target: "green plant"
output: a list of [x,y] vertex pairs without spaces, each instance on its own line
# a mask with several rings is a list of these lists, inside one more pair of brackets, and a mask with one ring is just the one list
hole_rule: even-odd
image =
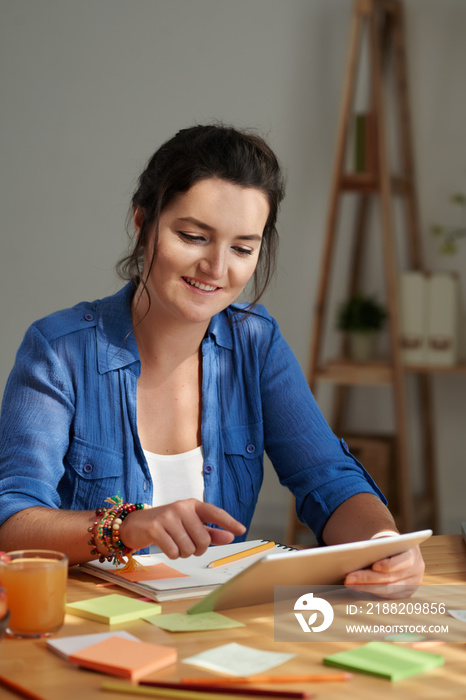
[[379,330],[382,328],[387,315],[386,308],[373,297],[367,296],[360,294],[356,294],[341,305],[338,311],[337,320],[337,329],[343,331],[364,331]]
[[438,224],[431,225],[431,231],[433,235],[442,239],[437,252],[447,255],[454,255],[457,251],[457,240],[466,235],[466,194],[458,192],[450,196],[450,202],[458,208],[458,225],[450,227]]

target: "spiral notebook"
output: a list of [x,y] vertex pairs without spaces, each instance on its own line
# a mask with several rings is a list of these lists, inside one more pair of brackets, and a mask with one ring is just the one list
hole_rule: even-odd
[[81,565],[82,569],[92,575],[159,602],[176,599],[201,597],[211,592],[245,569],[254,564],[264,556],[273,552],[291,551],[293,548],[277,543],[271,543],[272,547],[255,554],[251,554],[221,566],[211,568],[207,567],[212,562],[238,553],[242,553],[269,542],[268,540],[252,540],[245,542],[210,547],[203,555],[172,560],[162,553],[153,553],[146,555],[136,555],[135,559],[145,568],[127,573],[121,573],[122,566],[116,567],[113,563],[94,561]]

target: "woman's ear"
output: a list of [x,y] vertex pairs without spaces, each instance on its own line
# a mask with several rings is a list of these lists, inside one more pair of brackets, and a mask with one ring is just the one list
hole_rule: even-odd
[[140,237],[139,236],[145,217],[144,212],[140,207],[133,207],[133,219],[136,236]]

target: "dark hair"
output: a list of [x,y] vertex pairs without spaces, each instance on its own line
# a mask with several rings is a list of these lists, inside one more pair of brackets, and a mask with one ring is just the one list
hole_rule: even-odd
[[143,223],[129,253],[118,262],[117,269],[122,279],[131,280],[136,286],[141,280],[142,262],[148,238],[155,224],[154,260],[157,248],[158,225],[161,213],[176,195],[187,192],[196,182],[211,178],[218,178],[245,187],[257,188],[266,194],[270,210],[263,234],[263,238],[257,266],[253,277],[254,299],[252,303],[257,302],[267,287],[275,271],[278,242],[276,222],[279,205],[284,195],[284,183],[277,158],[271,149],[262,138],[251,132],[241,131],[229,126],[215,125],[189,127],[180,131],[157,150],[148,162],[138,181],[138,185],[132,197],[132,208],[128,215],[128,224],[132,219],[132,211],[137,208],[144,214]]

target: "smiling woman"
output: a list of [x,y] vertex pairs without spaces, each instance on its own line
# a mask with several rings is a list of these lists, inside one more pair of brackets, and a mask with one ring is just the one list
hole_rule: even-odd
[[[277,243],[276,218],[284,190],[278,160],[267,144],[257,135],[221,125],[208,125],[181,130],[150,158],[132,198],[130,215],[132,248],[118,267],[128,284],[114,296],[59,311],[33,324],[27,332],[7,384],[0,422],[0,547],[6,550],[35,547],[64,551],[72,564],[96,558],[122,559],[155,544],[171,558],[202,554],[208,546],[246,537],[262,482],[264,451],[269,455],[281,482],[295,494],[299,517],[312,529],[321,543],[335,543],[368,538],[396,528],[381,493],[365,470],[329,428],[315,402],[300,367],[273,318],[257,302],[274,272]],[[370,571],[352,572],[352,584],[414,583],[422,577],[423,563],[418,550],[376,563]],[[251,279],[254,299],[248,304],[236,301]]]
[[[203,336],[212,317],[235,301],[251,278],[256,268],[261,247],[262,234],[269,214],[269,207],[266,195],[258,189],[242,187],[216,178],[210,178],[196,183],[186,193],[180,194],[165,208],[159,219],[156,249],[153,250],[155,234],[150,237],[142,278],[137,289],[133,306],[133,317],[138,325],[145,320],[148,331],[151,326],[151,319],[156,318],[158,323],[175,323],[176,319],[200,324],[199,333]],[[143,215],[139,207],[134,214],[135,231],[139,234],[143,223]]]

